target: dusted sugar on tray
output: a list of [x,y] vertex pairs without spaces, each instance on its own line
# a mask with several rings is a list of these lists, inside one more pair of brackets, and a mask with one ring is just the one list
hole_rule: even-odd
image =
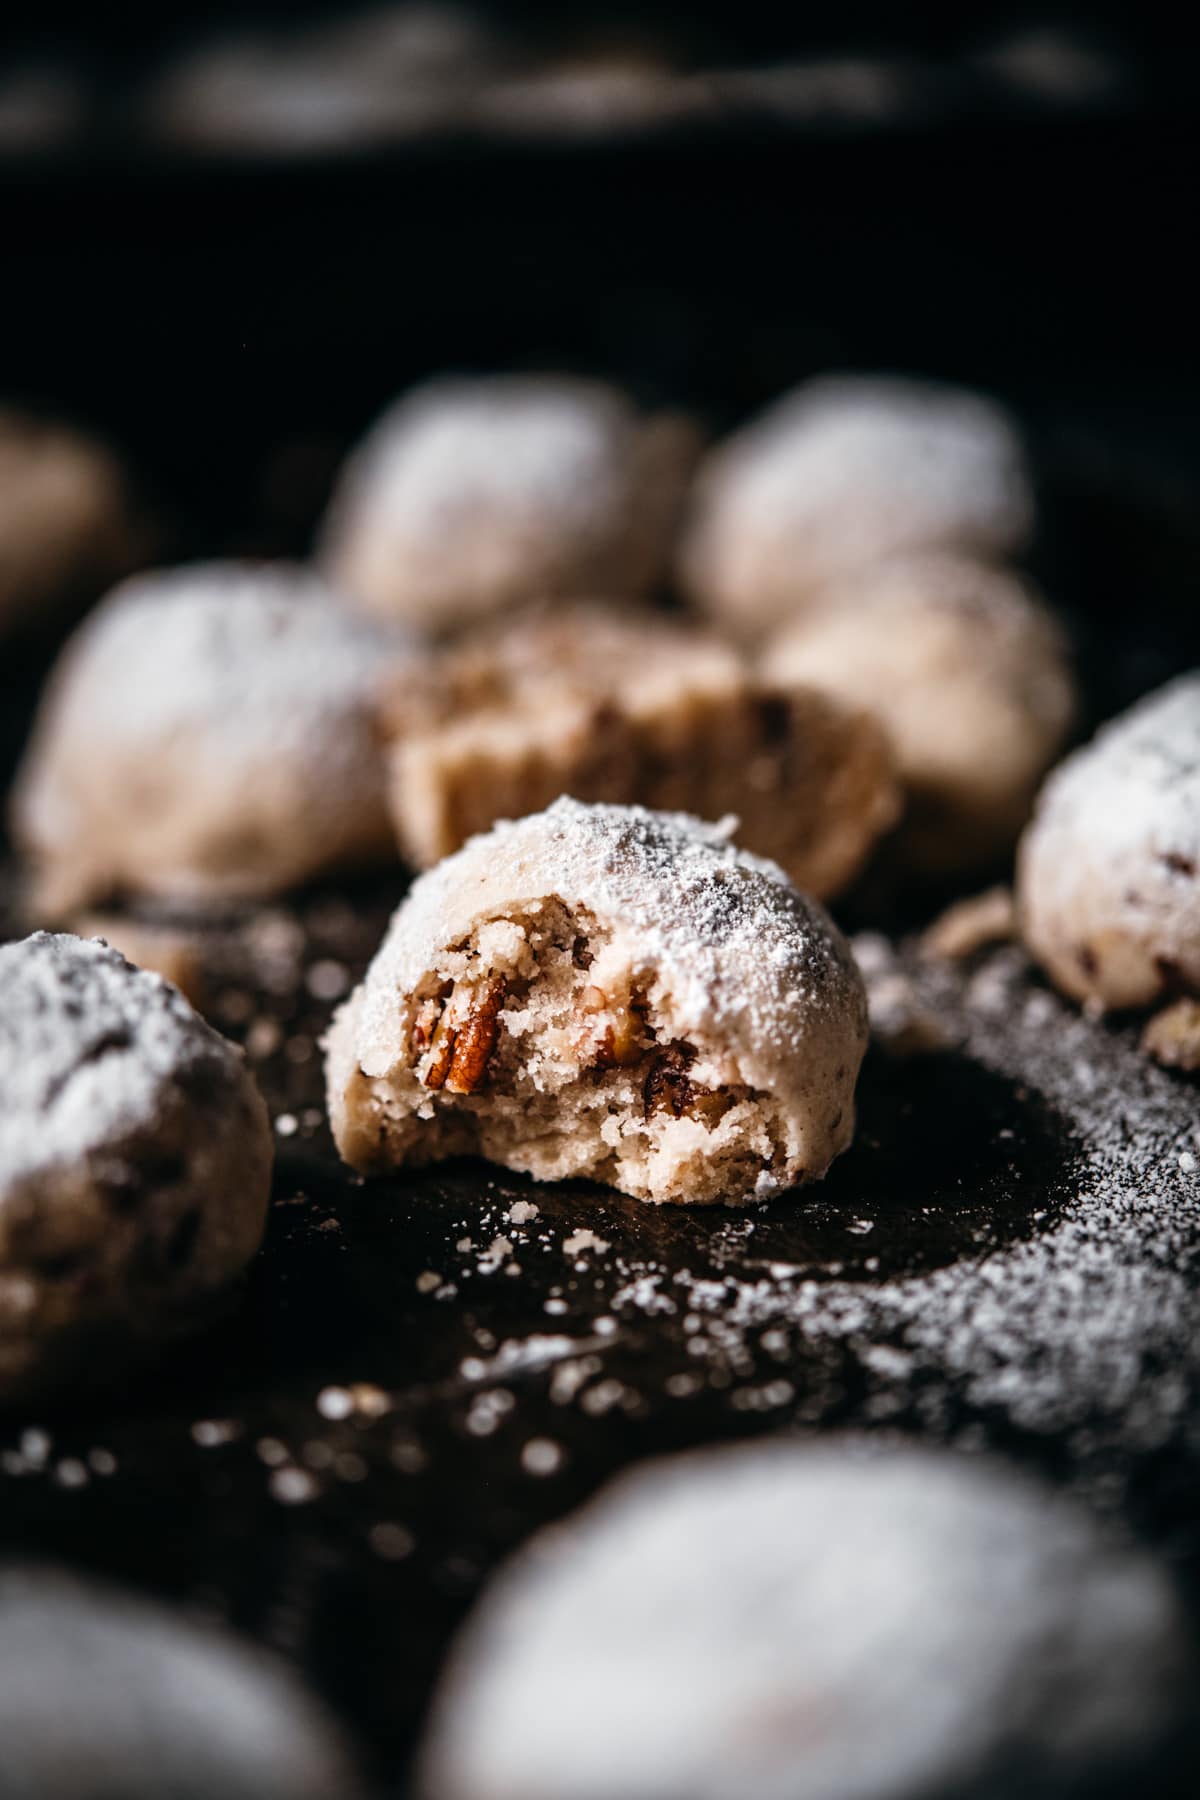
[[781,864],[798,886],[823,898],[847,886],[900,808],[892,757],[882,731],[864,711],[809,691],[780,692],[755,679],[733,648],[684,624],[650,614],[579,605],[478,633],[431,661],[427,683],[402,680],[384,711],[390,737],[389,798],[401,848],[409,862],[427,867],[497,820],[541,810],[562,793],[590,802],[633,803],[714,818],[736,813],[738,843]]
[[405,640],[378,632],[333,603],[325,586],[297,566],[234,564],[195,564],[139,577],[117,588],[72,638],[52,675],[11,801],[14,835],[35,869],[35,910],[55,919],[84,904],[120,893],[202,902],[277,894],[322,871],[394,856],[374,710],[380,684],[409,654]]
[[696,428],[677,414],[642,415],[621,391],[598,382],[548,374],[431,380],[401,399],[379,420],[349,460],[332,502],[323,537],[322,558],[333,584],[361,609],[439,638],[539,599],[647,592],[658,581],[669,557],[671,538],[697,448]]
[[265,1108],[236,1048],[208,1026],[168,982],[134,968],[102,941],[40,933],[0,948],[0,1093],[0,1401],[68,1381],[103,1347],[124,1356],[182,1328],[228,1286],[258,1248],[265,1222],[274,1147]]
[[821,908],[794,889],[779,868],[732,846],[722,829],[683,815],[559,799],[548,811],[496,827],[419,879],[400,908],[362,984],[336,1017],[328,1041],[328,1100],[336,1141],[347,1162],[367,1172],[475,1153],[543,1180],[585,1176],[654,1202],[748,1202],[821,1175],[853,1137],[855,1083],[868,1036],[863,985],[845,942]]

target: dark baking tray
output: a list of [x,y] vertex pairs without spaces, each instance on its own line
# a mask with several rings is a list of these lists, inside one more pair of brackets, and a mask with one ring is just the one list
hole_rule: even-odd
[[[331,1004],[312,995],[360,972],[399,889],[389,886],[305,898],[210,930],[209,1005],[233,1035],[248,1043],[277,1128],[279,1153],[269,1237],[230,1318],[135,1381],[0,1426],[0,1449],[17,1453],[31,1424],[52,1440],[39,1466],[0,1476],[0,1544],[106,1571],[229,1622],[283,1652],[334,1705],[384,1783],[401,1778],[449,1634],[500,1557],[634,1458],[764,1431],[853,1427],[995,1450],[1077,1488],[1171,1558],[1194,1604],[1200,1583],[1194,1402],[1200,1359],[1200,1299],[1193,1284],[1128,1303],[1129,1267],[1191,1269],[1200,1250],[1200,1211],[1174,1190],[1133,1228],[1123,1225],[1091,1273],[1097,1315],[1118,1340],[1118,1377],[1099,1379],[1056,1311],[1072,1273],[1043,1249],[1095,1166],[1097,1135],[1086,1097],[1093,1079],[1113,1088],[1130,1115],[1120,1159],[1156,1169],[1192,1141],[1195,1089],[1141,1063],[1130,1031],[1089,1025],[1046,994],[1012,950],[941,971],[907,959],[889,978],[915,977],[925,1045],[876,1044],[863,1071],[857,1143],[817,1190],[746,1212],[655,1209],[579,1183],[544,1189],[473,1162],[364,1184],[339,1167],[322,1113],[319,1041]],[[1040,1260],[1011,1290],[982,1284],[979,1272],[1020,1250]],[[327,1419],[329,1387],[360,1397],[348,1418]],[[549,1473],[529,1465],[527,1445],[553,1444]],[[563,1250],[582,1225],[603,1245]],[[89,1471],[84,1485],[64,1485],[62,1464]],[[92,1470],[95,1449],[117,1459],[113,1473]],[[1106,1219],[1084,1209],[1093,1236]]]
[[[767,1430],[858,1426],[997,1450],[1078,1488],[1170,1559],[1194,1612],[1200,1594],[1194,1252],[1186,1194],[1141,1211],[1099,1259],[1094,1319],[1111,1307],[1115,1368],[1082,1331],[1073,1356],[1027,1296],[998,1311],[976,1287],[980,1258],[1042,1254],[1093,1167],[1087,1097],[1071,1070],[1100,1069],[1123,1127],[1104,1152],[1131,1192],[1192,1130],[1195,1086],[1144,1069],[1128,1028],[1087,1025],[1047,996],[1041,1024],[1023,1022],[1042,985],[1011,959],[919,981],[947,1045],[911,1058],[874,1048],[863,1076],[859,1140],[820,1189],[751,1214],[660,1212],[581,1186],[543,1190],[475,1164],[364,1185],[339,1170],[324,1124],[317,1040],[329,1017],[330,962],[356,978],[404,888],[400,874],[216,924],[208,934],[209,993],[218,1023],[263,1050],[277,1022],[279,1043],[254,1061],[280,1135],[269,1239],[230,1318],[117,1392],[0,1425],[0,1451],[35,1424],[52,1437],[44,1466],[0,1476],[0,1547],[43,1551],[187,1603],[277,1647],[331,1700],[383,1784],[401,1779],[448,1636],[500,1556],[636,1457]],[[1175,254],[1194,136],[1172,115],[1017,130],[981,120],[954,139],[913,129],[876,146],[817,147],[760,136],[546,158],[509,151],[296,173],[166,172],[147,166],[60,169],[3,189],[12,268],[0,387],[77,412],[127,445],[164,520],[163,553],[303,552],[338,453],[391,390],[441,364],[567,363],[611,373],[726,424],[816,366],[899,366],[990,385],[1015,402],[1032,427],[1047,516],[1036,567],[1076,631],[1092,722],[1199,658],[1195,300]],[[11,763],[53,645],[43,640],[0,657],[0,757]],[[388,1411],[329,1421],[315,1404],[323,1389],[355,1382],[382,1392]],[[845,908],[847,920],[900,935],[935,907],[929,896],[884,919]],[[278,1445],[315,1486],[298,1504],[277,1498]],[[531,1473],[521,1453],[536,1438],[560,1447],[554,1473]],[[898,1282],[930,1294],[927,1322],[888,1300]],[[561,1242],[584,1224],[609,1247],[567,1258]],[[939,1339],[937,1321],[957,1291],[968,1313]],[[506,1221],[521,1198],[540,1208],[531,1224]],[[1156,1305],[1118,1304],[1144,1278]],[[380,220],[403,216],[403,239],[381,241]],[[85,1486],[63,1485],[63,1461],[88,1469]],[[117,1458],[114,1474],[90,1469],[97,1447]]]

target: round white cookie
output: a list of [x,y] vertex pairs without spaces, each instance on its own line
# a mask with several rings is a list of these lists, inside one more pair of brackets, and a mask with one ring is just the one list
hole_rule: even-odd
[[845,942],[820,907],[797,892],[777,866],[735,849],[721,829],[683,815],[560,799],[545,812],[495,827],[418,880],[399,909],[362,985],[336,1017],[329,1041],[328,1098],[337,1145],[352,1166],[371,1171],[474,1152],[543,1180],[585,1176],[655,1202],[745,1203],[822,1174],[853,1136],[854,1088],[867,1037],[863,985]]
[[1018,859],[1018,908],[1024,940],[1058,986],[1069,994],[1103,1009],[1141,1007],[1182,994],[1200,994],[1200,674],[1192,673],[1154,693],[1107,726],[1051,774],[1038,799],[1035,816],[1023,838]]
[[695,444],[694,429],[675,415],[641,417],[623,393],[596,382],[561,377],[521,376],[433,380],[405,397],[384,415],[350,459],[330,508],[323,556],[332,581],[363,609],[438,636],[452,633],[483,617],[546,598],[641,595],[655,583],[664,566]]
[[452,1653],[426,1739],[419,1792],[437,1800],[949,1800],[953,1796],[1076,1794],[1081,1779],[1138,1770],[1165,1750],[1195,1681],[1180,1611],[1165,1577],[1148,1557],[1112,1546],[1087,1513],[1001,1467],[947,1452],[778,1441],[654,1462],[620,1478],[576,1517],[537,1538],[493,1583]]
[[769,641],[761,656],[761,674],[774,684],[809,686],[873,713],[887,729],[907,799],[901,846],[904,859],[919,872],[938,874],[969,870],[1010,849],[1030,813],[1038,783],[1063,744],[1076,710],[1076,691],[1064,635],[1038,595],[1017,575],[944,551],[888,561],[826,587],[820,606],[788,623]]
[[273,1154],[272,1136],[263,1104],[237,1050],[209,1027],[163,978],[137,970],[101,941],[42,933],[0,948],[0,1275],[0,1400],[69,1378],[101,1338],[125,1350],[183,1326],[238,1274],[257,1248],[264,1228]]
[[1032,530],[1033,499],[1019,436],[1004,411],[973,392],[927,383],[879,377],[824,377],[797,388],[708,454],[697,478],[679,559],[680,578],[689,594],[733,633],[754,638],[809,605],[827,582],[886,557],[926,548],[956,548],[990,556],[1020,549]]
[[5,409],[0,412],[0,639],[17,630],[34,628],[90,598],[132,565],[135,533],[125,475],[116,457],[99,443],[69,428]]
[[132,1593],[48,1565],[0,1563],[0,1734],[5,1745],[0,1791],[6,1800],[69,1795],[75,1800],[214,1800],[351,1800],[362,1791],[350,1757],[324,1707],[281,1663],[248,1642]]
[[326,870],[394,854],[374,712],[377,693],[407,652],[334,604],[317,579],[290,565],[193,565],[137,578],[119,587],[75,633],[52,677],[14,793],[13,834],[37,870],[36,905],[43,916],[57,917],[86,902],[120,892],[199,902],[275,894]]

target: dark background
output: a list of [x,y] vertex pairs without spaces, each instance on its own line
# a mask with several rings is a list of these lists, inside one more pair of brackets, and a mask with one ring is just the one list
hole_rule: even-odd
[[[784,25],[767,6],[689,8],[547,6],[481,8],[519,59],[631,40],[657,46],[677,69],[708,71],[827,58],[871,58],[904,74],[908,100],[888,116],[791,116],[742,102],[686,123],[514,141],[461,120],[398,145],[350,145],[343,154],[250,156],[182,149],[153,136],[140,105],[148,83],[181,49],[234,25],[302,22],[321,8],[142,7],[101,23],[93,7],[44,6],[11,36],[7,67],[49,62],[68,70],[87,100],[72,134],[39,154],[0,153],[5,278],[0,289],[0,392],[93,423],[126,447],[164,526],[163,554],[304,551],[340,452],[390,396],[416,377],[444,367],[571,366],[613,374],[649,397],[679,400],[724,427],[811,371],[832,366],[904,369],[981,385],[1011,400],[1030,430],[1047,504],[1037,569],[1080,627],[1094,713],[1107,712],[1196,656],[1200,368],[1195,351],[1195,58],[1154,6],[1055,10],[851,5]],[[1003,74],[996,51],[1048,32],[1097,61],[1099,81],[1024,84]]]
[[[1033,565],[1077,637],[1090,721],[1200,659],[1200,364],[1197,353],[1195,60],[1162,7],[1016,13],[1000,6],[843,6],[784,31],[767,5],[594,8],[549,5],[487,9],[529,45],[633,25],[695,70],[843,55],[877,57],[906,71],[913,100],[893,118],[788,117],[743,103],[695,122],[517,142],[460,124],[405,143],[305,156],[206,154],[156,140],[138,110],[143,85],[179,46],[228,20],[299,18],[305,8],[141,7],[100,23],[95,7],[43,5],[12,33],[0,70],[48,59],[77,78],[87,102],[70,136],[32,155],[0,147],[0,393],[94,425],[128,453],[159,526],[161,555],[305,552],[340,455],[382,404],[411,380],[446,367],[570,366],[617,376],[647,399],[685,403],[720,430],[813,371],[830,367],[899,369],[979,385],[1010,401],[1029,430],[1045,514]],[[419,1530],[446,1552],[434,1601],[407,1571],[389,1577],[345,1548],[360,1528],[353,1488],[335,1510],[281,1531],[250,1447],[255,1430],[309,1415],[314,1385],[363,1373],[356,1332],[381,1325],[379,1359],[390,1380],[430,1379],[429,1413],[442,1421],[441,1375],[463,1348],[419,1316],[398,1333],[391,1299],[457,1230],[475,1192],[452,1179],[428,1195],[426,1243],[392,1228],[392,1214],[345,1208],[352,1249],[343,1269],[313,1220],[345,1199],[329,1167],[297,1161],[280,1173],[284,1209],[302,1184],[309,1208],[279,1212],[259,1284],[267,1296],[215,1362],[208,1348],[139,1399],[107,1439],[128,1452],[129,1479],[75,1498],[31,1488],[13,1515],[18,1539],[129,1574],[160,1591],[212,1592],[227,1617],[301,1660],[394,1775],[410,1743],[431,1677],[429,1641],[442,1641],[485,1568],[529,1527],[522,1484],[493,1476],[478,1545],[458,1541],[480,1477],[476,1445],[449,1440]],[[1016,31],[1051,24],[1093,47],[1114,80],[1088,92],[1035,92],[999,79],[985,52]],[[189,1420],[244,1405],[245,1433],[217,1487],[190,1490]],[[673,1441],[657,1416],[643,1432],[590,1426],[575,1446],[571,1498],[581,1497],[613,1460]],[[50,644],[0,652],[0,762],[15,750]],[[1163,1457],[1143,1474],[1155,1535],[1194,1512],[1194,1477]],[[1062,1149],[1038,1141],[1030,1152],[1029,1182],[1047,1189]],[[982,1137],[989,1095],[955,1109],[964,1136]],[[331,948],[357,966],[367,944]]]

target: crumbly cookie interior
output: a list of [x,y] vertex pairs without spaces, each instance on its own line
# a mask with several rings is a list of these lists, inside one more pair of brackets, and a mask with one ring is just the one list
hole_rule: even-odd
[[783,1121],[771,1096],[730,1078],[729,1060],[709,1053],[700,1036],[682,1037],[672,1025],[670,996],[654,969],[636,967],[628,942],[583,908],[553,898],[528,901],[475,926],[468,938],[442,951],[411,994],[397,999],[404,1012],[404,1054],[386,1075],[369,1077],[356,1068],[347,1089],[344,1153],[361,1168],[427,1162],[459,1154],[477,1154],[544,1180],[590,1177],[647,1200],[701,1203],[771,1191],[786,1159]]

